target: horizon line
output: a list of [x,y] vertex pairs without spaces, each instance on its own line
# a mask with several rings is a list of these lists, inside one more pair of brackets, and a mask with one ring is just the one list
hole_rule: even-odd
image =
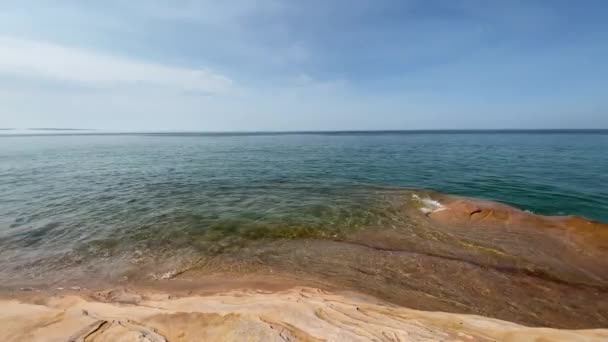
[[362,130],[295,130],[241,131],[196,131],[178,130],[164,131],[160,130],[130,131],[108,130],[99,129],[59,128],[27,128],[23,129],[13,128],[0,128],[0,131],[27,131],[13,134],[0,134],[0,136],[42,136],[46,135],[50,136],[65,135],[160,135],[207,135],[211,136],[234,135],[296,135],[300,134],[305,135],[324,134],[328,135],[353,134],[407,134],[460,133],[561,133],[608,133],[608,128],[527,128],[523,129],[519,128],[510,128],[488,129],[484,128],[478,129],[400,129]]

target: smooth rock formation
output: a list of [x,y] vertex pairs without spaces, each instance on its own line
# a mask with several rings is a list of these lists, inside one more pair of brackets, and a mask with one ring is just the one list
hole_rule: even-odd
[[531,328],[504,321],[477,316],[420,311],[385,305],[349,294],[334,294],[311,288],[294,288],[286,291],[271,293],[237,291],[209,296],[171,299],[159,294],[129,294],[129,298],[142,298],[135,304],[104,302],[102,298],[114,298],[110,292],[102,293],[97,300],[87,300],[80,296],[53,297],[31,304],[14,300],[3,300],[0,306],[0,340],[5,341],[259,341],[602,341],[608,340],[608,330],[562,330],[543,328]]
[[575,216],[547,216],[539,215],[512,207],[502,203],[488,200],[443,195],[441,199],[441,208],[429,212],[428,216],[434,220],[448,224],[477,226],[530,228],[540,230],[546,230],[546,234],[560,234],[567,235],[567,238],[583,244],[587,247],[592,247],[604,251],[608,251],[608,224],[598,222]]

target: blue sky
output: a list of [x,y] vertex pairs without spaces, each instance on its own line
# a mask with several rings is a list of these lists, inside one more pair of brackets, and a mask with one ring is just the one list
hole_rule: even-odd
[[0,2],[0,127],[82,127],[113,130],[202,130],[206,131],[279,130],[525,128],[608,128],[608,4],[602,1],[508,1],[338,0],[282,1],[276,0],[192,1],[146,0],[116,1],[22,1]]

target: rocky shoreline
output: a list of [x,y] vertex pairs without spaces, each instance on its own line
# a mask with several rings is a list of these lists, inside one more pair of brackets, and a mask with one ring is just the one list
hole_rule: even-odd
[[186,268],[165,273],[152,279],[131,279],[122,284],[92,286],[85,283],[50,289],[31,288],[5,289],[0,293],[0,341],[99,341],[132,340],[155,341],[222,340],[305,341],[338,341],[369,340],[392,341],[458,340],[463,341],[520,341],[541,339],[551,341],[599,341],[608,339],[608,252],[608,225],[578,217],[553,217],[538,215],[497,202],[417,190],[389,194],[390,204],[385,221],[333,238],[280,239],[252,241],[234,250],[203,258]]

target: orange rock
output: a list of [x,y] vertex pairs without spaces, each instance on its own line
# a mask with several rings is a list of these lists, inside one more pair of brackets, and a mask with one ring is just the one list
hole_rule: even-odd
[[435,221],[447,224],[470,225],[478,227],[502,227],[528,229],[545,229],[550,230],[554,233],[562,233],[568,235],[572,238],[602,249],[608,249],[608,224],[599,222],[576,216],[549,216],[539,215],[518,209],[502,203],[479,199],[448,196],[441,199],[442,209],[430,212],[427,216]]

